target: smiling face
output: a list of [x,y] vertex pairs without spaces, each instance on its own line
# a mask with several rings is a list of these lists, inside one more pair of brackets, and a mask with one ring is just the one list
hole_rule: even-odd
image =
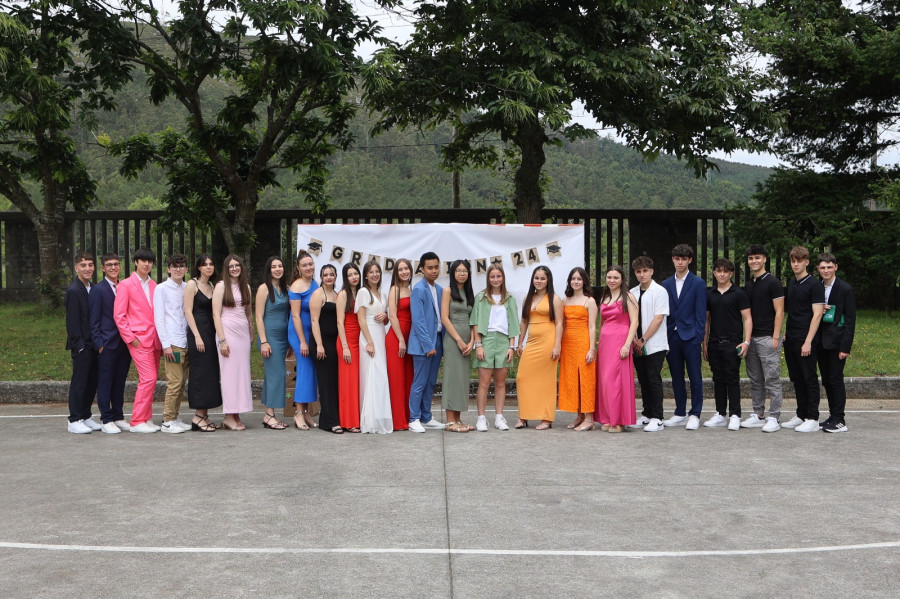
[[325,267],[321,273],[322,286],[332,288],[334,286],[337,276],[336,270],[332,267]]
[[400,281],[405,282],[409,282],[412,277],[412,272],[410,266],[405,262],[400,262],[396,268],[397,275]]
[[714,270],[714,275],[717,281],[719,287],[723,287],[727,286],[730,282],[733,272],[722,268]]
[[381,269],[378,265],[374,265],[366,272],[366,282],[367,286],[373,289],[378,288],[381,282]]
[[548,279],[547,274],[542,270],[538,270],[533,274],[532,283],[533,287],[538,291],[546,290]]
[[504,284],[504,273],[500,270],[491,270],[488,276],[488,280],[492,294],[497,294],[501,293],[503,282]]
[[611,270],[606,273],[606,284],[608,288],[612,291],[616,292],[621,288],[622,284],[622,279],[621,275],[617,270]]
[[309,280],[314,276],[315,266],[313,258],[310,256],[305,256],[298,262],[298,267],[301,275],[304,279]]
[[576,271],[572,273],[569,279],[568,284],[571,289],[576,292],[582,291],[584,287],[584,282],[582,278],[580,273]]
[[105,276],[114,282],[117,282],[121,268],[121,264],[118,258],[111,258],[102,264],[101,270]]
[[241,263],[238,261],[233,259],[228,262],[227,268],[229,277],[234,281],[237,281],[240,276],[242,270]]
[[817,269],[823,281],[827,284],[831,284],[836,275],[838,267],[836,263],[823,261],[818,264]]
[[86,285],[89,283],[94,273],[95,269],[94,260],[82,259],[75,266],[75,271],[77,276],[82,283]]
[[764,271],[767,259],[766,256],[759,254],[756,254],[747,256],[747,263],[754,277],[760,276]]
[[359,270],[355,268],[350,268],[347,272],[347,279],[351,286],[356,287],[359,285],[361,276]]
[[284,271],[284,266],[282,260],[273,260],[270,266],[270,276],[273,281],[279,280],[283,277]]

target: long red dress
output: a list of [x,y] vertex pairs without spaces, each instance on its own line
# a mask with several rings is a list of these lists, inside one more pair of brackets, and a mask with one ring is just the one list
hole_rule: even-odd
[[345,314],[344,323],[345,335],[351,355],[352,364],[347,364],[343,358],[343,346],[339,335],[336,344],[338,358],[338,379],[339,413],[340,424],[343,429],[360,428],[360,422],[359,349],[360,328],[356,314],[350,312]]
[[[409,396],[414,374],[412,356],[407,353],[402,358],[398,356],[399,348],[399,341],[392,327],[387,334],[385,342],[387,358],[387,365],[394,430],[407,430],[409,426]],[[397,316],[403,338],[408,342],[411,326],[410,297],[399,298]]]

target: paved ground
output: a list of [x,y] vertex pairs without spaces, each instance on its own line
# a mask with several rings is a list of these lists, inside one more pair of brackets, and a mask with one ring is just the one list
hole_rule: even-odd
[[248,431],[174,435],[72,435],[65,433],[65,407],[60,405],[0,406],[0,598],[73,597],[607,597],[898,597],[900,560],[900,402],[854,401],[849,405],[847,434],[672,429],[659,433],[577,433],[564,429],[570,417],[562,413],[554,429],[460,434],[434,432],[380,436],[263,430],[258,412],[247,416]]

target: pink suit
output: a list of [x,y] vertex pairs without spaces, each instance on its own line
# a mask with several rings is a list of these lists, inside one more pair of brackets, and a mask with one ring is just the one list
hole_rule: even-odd
[[[132,417],[130,424],[134,426],[152,419],[152,405],[162,349],[155,327],[152,297],[157,283],[150,278],[149,283],[150,300],[146,296],[137,273],[133,272],[130,277],[119,283],[114,304],[114,319],[122,339],[126,343],[138,373],[138,384],[135,396]],[[139,342],[139,346],[135,347],[131,344],[136,338]]]

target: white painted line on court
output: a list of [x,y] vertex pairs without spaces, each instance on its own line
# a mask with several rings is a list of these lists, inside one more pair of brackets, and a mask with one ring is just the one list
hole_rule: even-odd
[[405,548],[292,548],[192,547],[155,547],[46,544],[0,542],[0,549],[12,549],[54,551],[121,553],[184,554],[344,554],[458,555],[546,557],[601,557],[638,559],[647,558],[679,558],[725,556],[777,555],[900,548],[900,541],[846,545],[733,550],[661,551],[628,551],[483,549]]

